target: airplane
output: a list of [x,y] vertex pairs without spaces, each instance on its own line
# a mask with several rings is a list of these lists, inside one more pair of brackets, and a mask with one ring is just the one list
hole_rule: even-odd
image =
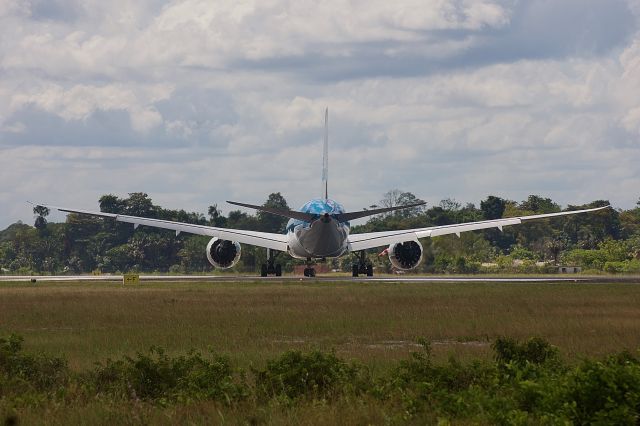
[[350,212],[346,211],[342,205],[329,198],[328,191],[328,107],[325,112],[322,178],[322,195],[307,202],[297,211],[272,208],[233,201],[226,201],[231,204],[289,218],[284,234],[222,228],[157,219],[44,205],[38,205],[69,213],[95,216],[133,224],[136,230],[140,225],[173,230],[178,235],[182,232],[212,237],[206,247],[207,260],[215,267],[225,269],[231,268],[240,260],[242,243],[267,248],[267,263],[261,265],[261,276],[265,277],[269,275],[282,276],[282,266],[276,262],[277,253],[285,252],[294,258],[306,260],[307,264],[303,276],[315,277],[315,260],[340,257],[348,253],[358,253],[357,262],[352,265],[352,277],[362,275],[373,276],[373,265],[366,260],[365,253],[367,249],[387,247],[383,252],[388,254],[391,263],[397,270],[409,270],[418,266],[424,256],[420,239],[452,234],[459,236],[463,232],[493,228],[502,231],[504,226],[517,225],[528,221],[598,211],[610,206],[563,212],[516,217],[402,230],[350,234],[350,221],[357,219],[408,208],[413,208],[426,204],[425,202],[407,205]]

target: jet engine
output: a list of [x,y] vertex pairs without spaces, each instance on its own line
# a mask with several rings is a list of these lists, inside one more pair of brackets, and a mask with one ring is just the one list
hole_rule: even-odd
[[416,241],[408,241],[404,242],[391,244],[388,249],[388,255],[391,262],[394,267],[399,269],[406,270],[412,269],[419,265],[422,259],[423,250],[421,244]]
[[218,268],[224,268],[222,269],[230,268],[236,264],[240,258],[241,252],[241,247],[239,243],[233,241],[223,240],[215,237],[211,239],[206,248],[206,253],[208,261],[214,266]]

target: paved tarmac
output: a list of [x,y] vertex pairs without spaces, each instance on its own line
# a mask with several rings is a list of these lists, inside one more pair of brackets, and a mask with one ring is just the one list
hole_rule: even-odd
[[[326,275],[310,278],[300,276],[268,277],[260,277],[249,275],[224,275],[220,276],[208,275],[140,275],[140,280],[148,282],[157,281],[199,281],[212,282],[285,281],[343,281],[364,282],[368,281],[377,282],[426,282],[441,282],[460,283],[467,282],[490,283],[542,283],[565,282],[608,282],[615,281],[636,282],[640,283],[639,277],[615,277],[599,276],[593,277],[577,276],[557,277],[559,276],[542,277],[538,276],[532,277],[523,276],[519,277],[493,277],[489,276],[465,277],[397,275],[399,276],[363,277],[354,278],[347,276],[336,276]],[[30,276],[0,275],[0,282],[30,282],[34,280],[38,282],[66,282],[85,281],[108,282],[122,282],[122,275],[98,275]]]

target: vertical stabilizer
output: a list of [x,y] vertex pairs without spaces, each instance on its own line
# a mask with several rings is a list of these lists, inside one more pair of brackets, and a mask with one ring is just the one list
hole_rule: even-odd
[[323,192],[323,197],[325,200],[328,199],[328,106],[325,111],[325,132],[324,136],[323,159],[322,180]]

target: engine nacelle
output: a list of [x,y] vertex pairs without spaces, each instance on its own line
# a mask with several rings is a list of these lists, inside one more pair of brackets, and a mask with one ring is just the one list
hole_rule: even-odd
[[388,256],[393,266],[398,269],[405,270],[412,269],[419,265],[422,259],[423,250],[421,244],[416,241],[408,241],[401,243],[395,243],[390,245],[388,249]]
[[215,237],[211,239],[206,248],[206,253],[208,261],[215,267],[224,269],[233,267],[239,260],[241,255],[241,247],[239,243],[232,241],[219,239]]

